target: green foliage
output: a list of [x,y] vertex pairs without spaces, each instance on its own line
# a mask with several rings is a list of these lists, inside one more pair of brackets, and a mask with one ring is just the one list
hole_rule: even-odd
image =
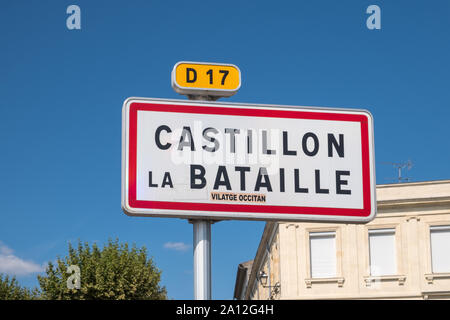
[[[41,295],[43,299],[59,300],[74,299],[86,300],[95,299],[121,300],[126,299],[147,299],[156,300],[167,299],[166,288],[159,285],[161,272],[154,264],[152,259],[147,257],[147,251],[145,247],[137,249],[134,244],[130,249],[128,244],[119,244],[117,238],[115,241],[109,240],[102,250],[94,243],[91,248],[87,242],[83,244],[79,241],[76,249],[69,243],[69,251],[67,256],[62,259],[58,257],[56,264],[49,262],[47,267],[45,276],[38,276],[39,283],[41,288]],[[81,289],[68,289],[67,280],[72,275],[67,272],[67,268],[72,265],[77,265],[80,269]]]
[[38,294],[36,290],[32,291],[26,288],[21,287],[14,276],[11,278],[7,275],[0,274],[0,300],[27,300],[34,299],[38,298]]

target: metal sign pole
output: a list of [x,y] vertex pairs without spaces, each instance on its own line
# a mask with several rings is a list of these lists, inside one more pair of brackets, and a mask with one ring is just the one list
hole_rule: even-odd
[[194,245],[193,252],[194,284],[194,300],[211,300],[211,226],[211,222],[207,220],[192,220],[190,221],[193,225],[193,243]]
[[[234,95],[240,87],[241,81],[240,69],[237,66],[229,64],[206,63],[198,62],[178,62],[173,68],[171,80],[172,86],[176,92],[187,96],[189,100],[204,101],[215,101],[221,97],[226,97]],[[194,285],[194,300],[211,300],[211,226],[215,221],[204,219],[193,219],[188,222],[193,224],[193,255]],[[197,77],[208,77],[204,79],[210,80],[207,88],[191,85],[197,81]],[[221,79],[218,83],[216,78],[212,74],[221,75]],[[201,71],[201,68],[207,66],[208,72]],[[227,86],[224,85],[227,78]]]
[[[211,300],[211,228],[212,222],[208,220],[189,220],[193,225],[193,259],[194,281],[194,300]],[[212,97],[199,95],[188,95],[189,100],[205,101],[216,100]]]

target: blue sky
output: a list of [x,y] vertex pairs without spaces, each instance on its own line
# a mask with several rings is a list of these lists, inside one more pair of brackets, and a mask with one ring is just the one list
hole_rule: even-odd
[[[45,263],[67,253],[67,242],[81,240],[103,244],[110,237],[147,247],[157,266],[163,270],[162,282],[172,299],[193,299],[192,248],[192,225],[181,219],[127,217],[120,207],[121,166],[121,110],[123,101],[130,96],[186,99],[173,91],[170,84],[170,73],[175,63],[183,60],[234,63],[242,70],[242,87],[236,95],[221,101],[253,103],[301,105],[369,109],[374,116],[377,184],[390,183],[397,173],[387,162],[413,161],[414,166],[407,174],[415,181],[450,179],[449,119],[450,115],[450,40],[449,1],[366,1],[362,0],[268,1],[61,1],[3,1],[0,5],[0,111],[0,181],[0,263],[14,265],[20,282],[28,286],[37,285],[36,274]],[[232,299],[237,265],[254,257],[265,222],[229,221],[213,224],[212,232],[213,299]],[[81,7],[81,30],[68,30],[66,9],[71,3]],[[366,9],[371,3],[381,7],[381,30],[368,30]]]

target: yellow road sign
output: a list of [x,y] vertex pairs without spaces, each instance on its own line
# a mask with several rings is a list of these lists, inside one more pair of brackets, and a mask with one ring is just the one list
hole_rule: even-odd
[[209,63],[199,62],[186,62],[182,61],[177,63],[174,67],[172,73],[172,85],[175,91],[181,94],[188,94],[222,96],[230,96],[236,93],[240,87],[241,83],[241,76],[239,68],[237,66],[230,64]]

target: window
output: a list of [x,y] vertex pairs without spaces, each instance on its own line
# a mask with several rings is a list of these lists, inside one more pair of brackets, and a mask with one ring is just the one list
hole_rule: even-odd
[[369,230],[369,239],[370,261],[370,275],[373,276],[394,275],[397,274],[396,256],[395,233],[395,229],[378,229],[376,230]]
[[310,252],[311,274],[311,278],[327,278],[336,277],[336,253],[335,232],[316,232],[314,233],[310,233]]
[[450,226],[435,226],[430,228],[431,253],[432,267],[432,273],[450,273],[450,256],[449,252],[450,242]]

